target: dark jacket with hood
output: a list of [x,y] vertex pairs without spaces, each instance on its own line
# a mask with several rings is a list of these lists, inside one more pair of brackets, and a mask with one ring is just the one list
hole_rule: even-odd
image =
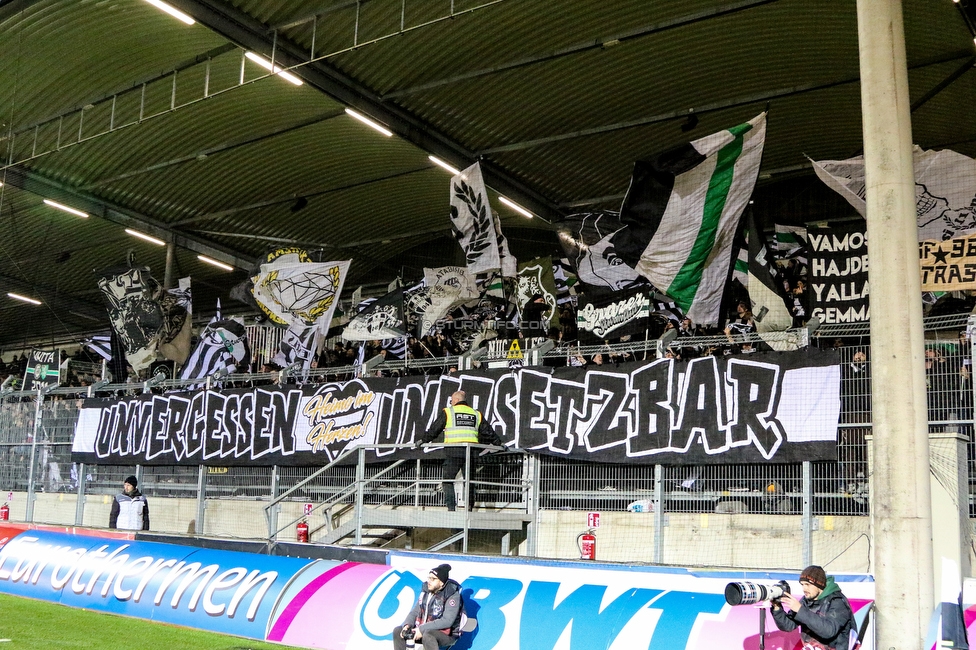
[[812,600],[805,597],[800,599],[801,609],[795,613],[780,606],[772,609],[772,615],[777,626],[780,630],[788,632],[800,627],[801,640],[810,647],[819,650],[849,650],[850,633],[854,628],[854,619],[851,606],[832,577],[828,577],[825,587],[819,596]]
[[424,632],[438,630],[449,636],[456,638],[460,636],[461,616],[463,610],[460,584],[453,580],[448,580],[442,589],[435,593],[429,591],[426,582],[423,586],[421,594],[403,623]]

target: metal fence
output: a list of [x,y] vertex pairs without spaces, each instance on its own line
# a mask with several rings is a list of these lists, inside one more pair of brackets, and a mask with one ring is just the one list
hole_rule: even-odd
[[[871,432],[870,348],[865,327],[849,326],[794,331],[781,337],[789,344],[836,348],[841,358],[841,410],[837,461],[782,465],[721,465],[670,467],[646,465],[609,465],[512,454],[491,456],[476,465],[474,499],[481,511],[503,512],[516,504],[527,526],[500,542],[482,529],[466,528],[454,548],[567,557],[576,551],[567,539],[590,523],[577,513],[602,512],[617,532],[606,533],[619,547],[611,559],[687,564],[753,566],[735,554],[745,536],[762,536],[767,553],[780,554],[785,567],[815,560],[825,564],[845,555],[839,565],[867,571],[870,560],[866,534],[869,510],[867,437]],[[425,513],[443,508],[438,463],[415,461],[399,464],[339,464],[331,468],[259,467],[203,468],[175,466],[130,467],[74,465],[70,460],[70,444],[81,401],[80,389],[57,389],[48,393],[8,393],[0,398],[0,490],[10,494],[12,518],[51,524],[106,526],[110,502],[126,475],[134,472],[150,502],[153,530],[168,533],[257,538],[294,535],[294,522],[309,517],[314,539],[433,548],[450,537],[420,539],[393,526],[368,535],[348,533],[348,523],[360,509],[412,511],[413,527],[423,528]],[[971,510],[976,461],[973,433],[972,343],[967,315],[926,321],[926,368],[930,432],[958,433],[968,439],[969,502],[958,505]],[[314,371],[298,376],[276,373],[224,377],[224,385],[246,386],[275,381],[317,382],[351,377],[363,369],[350,367]],[[623,357],[663,356],[670,347],[690,345],[687,340],[638,342],[609,350]],[[470,368],[471,360],[455,358],[380,365],[376,371],[438,370],[451,365]],[[100,386],[114,394],[159,390],[164,384]],[[932,453],[933,474],[952,474],[954,458]],[[563,348],[546,353],[547,362],[594,351]],[[730,345],[724,336],[701,344]],[[276,528],[269,534],[266,515],[275,517]],[[757,566],[769,566],[768,560],[753,560]],[[756,345],[772,344],[755,337]],[[367,486],[358,493],[349,486]]]

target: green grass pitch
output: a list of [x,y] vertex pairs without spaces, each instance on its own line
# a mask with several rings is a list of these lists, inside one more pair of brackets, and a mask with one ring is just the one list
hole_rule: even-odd
[[137,649],[156,650],[282,650],[292,647],[158,623],[132,618],[83,610],[51,603],[0,594],[0,650],[23,648],[123,650]]

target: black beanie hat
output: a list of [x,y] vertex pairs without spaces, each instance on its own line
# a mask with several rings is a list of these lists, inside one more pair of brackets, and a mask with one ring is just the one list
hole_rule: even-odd
[[124,481],[124,483],[130,484],[134,487],[138,487],[138,480],[135,475],[131,475],[127,477],[126,477]]
[[801,572],[799,580],[801,582],[805,581],[821,589],[825,588],[827,580],[826,573],[822,567],[815,565],[810,565]]
[[451,569],[451,565],[447,564],[441,564],[431,569],[430,572],[436,575],[440,581],[446,583],[449,578],[449,574]]

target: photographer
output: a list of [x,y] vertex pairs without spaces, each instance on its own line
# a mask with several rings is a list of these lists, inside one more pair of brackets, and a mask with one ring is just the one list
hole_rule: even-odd
[[801,601],[787,593],[777,600],[772,601],[771,610],[774,621],[781,631],[790,632],[799,626],[804,649],[817,650],[849,650],[851,631],[855,629],[851,606],[836,584],[833,577],[828,577],[820,566],[812,565],[802,571],[799,580],[804,596]]
[[449,579],[450,564],[442,564],[430,570],[427,580],[417,601],[406,617],[403,625],[393,630],[393,642],[394,650],[404,650],[407,646],[407,639],[412,639],[426,650],[437,650],[441,647],[450,647],[456,642],[461,633],[462,601],[460,586],[457,582]]

